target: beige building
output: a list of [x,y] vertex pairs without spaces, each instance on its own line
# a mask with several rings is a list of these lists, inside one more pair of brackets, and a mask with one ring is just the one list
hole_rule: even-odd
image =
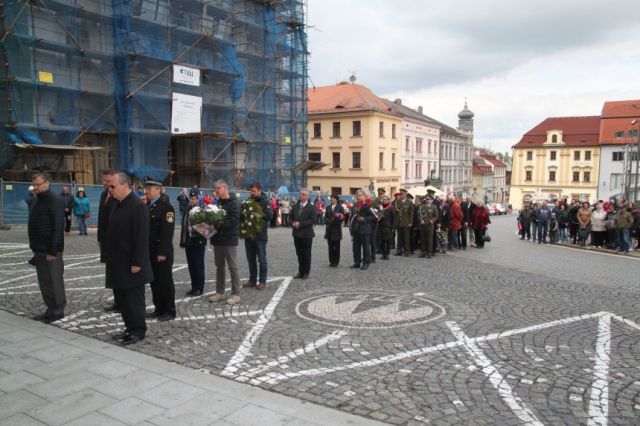
[[352,194],[359,189],[372,190],[382,187],[386,189],[389,195],[400,189],[401,175],[401,143],[400,136],[402,117],[389,109],[386,103],[367,88],[359,84],[341,83],[337,85],[314,88],[308,90],[308,159],[326,164],[322,169],[308,171],[308,186],[311,190],[343,195]]
[[597,200],[599,161],[600,154],[599,139],[600,116],[587,116],[585,117],[560,117],[548,118],[525,134],[513,148],[513,161],[510,194],[510,201],[513,207],[519,209],[523,205],[533,201],[562,199],[586,201],[592,203]]

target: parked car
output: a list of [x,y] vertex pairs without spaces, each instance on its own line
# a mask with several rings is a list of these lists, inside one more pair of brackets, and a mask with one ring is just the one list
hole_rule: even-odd
[[486,205],[489,212],[489,215],[499,215],[500,213],[500,212],[495,203],[490,203]]
[[497,209],[499,212],[498,214],[502,215],[506,215],[508,211],[507,210],[506,206],[502,205],[504,204],[496,203],[495,205]]

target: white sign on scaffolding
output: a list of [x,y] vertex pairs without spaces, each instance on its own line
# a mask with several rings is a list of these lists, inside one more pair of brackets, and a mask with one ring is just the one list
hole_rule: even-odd
[[173,65],[173,82],[193,86],[200,86],[200,69],[192,68],[180,65]]
[[172,108],[171,131],[172,134],[178,134],[197,133],[201,132],[202,101],[202,97],[193,96],[174,92],[172,95]]

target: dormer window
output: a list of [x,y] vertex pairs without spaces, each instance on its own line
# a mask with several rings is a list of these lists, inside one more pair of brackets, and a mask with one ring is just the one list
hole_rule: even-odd
[[551,140],[552,143],[557,143],[558,141],[558,139],[556,134],[553,134]]

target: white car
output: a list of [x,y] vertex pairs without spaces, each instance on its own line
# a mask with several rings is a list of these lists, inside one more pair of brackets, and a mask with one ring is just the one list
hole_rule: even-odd
[[502,215],[506,215],[507,213],[507,208],[503,204],[497,203],[495,205],[499,213],[498,214]]

